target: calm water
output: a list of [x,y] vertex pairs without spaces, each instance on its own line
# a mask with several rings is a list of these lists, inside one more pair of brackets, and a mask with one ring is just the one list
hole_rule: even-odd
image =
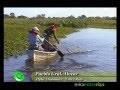
[[116,30],[114,29],[102,29],[90,28],[86,28],[88,29],[84,29],[78,30],[79,31],[66,36],[66,38],[61,39],[59,44],[58,47],[65,55],[66,56],[62,59],[58,58],[56,60],[49,62],[49,64],[41,66],[39,63],[34,63],[27,60],[27,55],[24,53],[21,55],[15,58],[16,57],[11,57],[7,60],[4,60],[4,81],[7,82],[14,82],[13,75],[15,71],[22,71],[25,76],[25,82],[29,82],[30,80],[31,71],[39,70],[42,71],[48,70],[53,71],[93,71],[116,71],[116,48],[114,48],[114,45],[116,45]]

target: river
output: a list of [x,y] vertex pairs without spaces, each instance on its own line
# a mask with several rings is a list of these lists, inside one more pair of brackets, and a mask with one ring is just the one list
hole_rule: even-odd
[[[78,71],[111,71],[116,72],[116,49],[118,49],[113,47],[116,45],[116,29],[109,29],[91,28],[86,28],[84,29],[78,29],[78,31],[68,35],[66,35],[66,38],[62,38],[59,45],[57,45],[58,47],[65,55],[63,59],[58,58],[49,64],[50,65],[39,66],[39,64],[37,64],[37,70],[44,71],[48,70],[53,71],[69,71],[73,72]],[[24,81],[26,82],[30,82],[30,74],[29,70],[36,70],[33,66],[30,61],[26,59],[28,58],[25,52],[21,55],[16,56],[18,57],[10,57],[9,59],[5,60],[4,61],[4,81],[7,82],[15,82],[13,75],[15,71],[22,71],[25,76],[26,77]]]

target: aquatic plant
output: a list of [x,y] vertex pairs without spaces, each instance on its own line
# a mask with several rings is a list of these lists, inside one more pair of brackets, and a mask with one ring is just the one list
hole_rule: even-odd
[[[42,33],[44,29],[46,29],[49,25],[53,24],[57,24],[58,26],[58,28],[56,32],[57,32],[56,35],[58,38],[62,38],[66,36],[66,35],[76,31],[75,29],[78,28],[92,27],[107,28],[116,28],[116,21],[114,20],[98,19],[84,18],[86,19],[75,19],[77,18],[69,19],[68,18],[62,19],[63,18],[58,19],[54,18],[56,19],[30,19],[28,18],[24,19],[20,18],[22,19],[16,18],[5,18],[4,21],[4,58],[5,58],[11,55],[15,55],[23,51],[29,47],[27,35],[28,31],[32,28],[30,27],[37,26],[39,28],[41,33]],[[54,40],[53,41],[54,43]]]

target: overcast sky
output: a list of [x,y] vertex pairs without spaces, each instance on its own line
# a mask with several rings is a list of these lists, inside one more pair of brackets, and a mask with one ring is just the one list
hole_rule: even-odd
[[23,8],[19,7],[21,8],[16,7],[18,8],[13,7],[15,8],[10,7],[8,8],[9,7],[6,8],[5,6],[4,10],[4,14],[8,14],[8,15],[13,12],[13,14],[14,12],[16,16],[23,15],[29,17],[36,17],[38,15],[45,14],[47,18],[48,17],[66,17],[72,15],[76,17],[83,15],[86,15],[88,17],[94,16],[92,17],[99,16],[101,17],[106,16],[112,17],[116,16],[117,12],[116,9],[117,11],[116,7],[106,7],[108,8],[104,7],[106,8],[102,7],[95,8],[97,7],[95,7],[91,8],[93,7],[89,7],[73,8],[69,7],[65,8],[67,7],[63,7],[55,8],[55,7],[53,8],[49,7],[51,8],[46,7],[48,8],[43,7],[45,8],[40,7],[39,9],[39,7],[35,8],[30,7],[26,8],[22,7]]

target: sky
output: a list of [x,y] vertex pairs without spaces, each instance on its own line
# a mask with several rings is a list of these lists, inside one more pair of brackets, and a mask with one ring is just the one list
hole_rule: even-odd
[[59,7],[54,8],[56,7],[51,8],[50,6],[50,8],[46,7],[48,8],[42,7],[44,8],[40,7],[33,8],[31,7],[26,7],[28,8],[24,7],[26,8],[22,7],[23,8],[19,7],[20,8],[16,7],[17,8],[13,7],[4,7],[4,14],[6,14],[10,15],[10,13],[15,13],[15,16],[23,15],[29,17],[36,17],[38,15],[45,14],[46,17],[66,17],[72,15],[75,17],[81,16],[82,15],[86,15],[88,17],[97,17],[95,16],[104,17],[104,16],[115,17],[113,16],[117,17],[117,11],[116,7],[104,7],[106,8],[102,7],[96,7],[98,8],[94,7],[86,7],[76,8],[66,7],[68,8],[64,7],[60,8],[62,7],[57,8]]

